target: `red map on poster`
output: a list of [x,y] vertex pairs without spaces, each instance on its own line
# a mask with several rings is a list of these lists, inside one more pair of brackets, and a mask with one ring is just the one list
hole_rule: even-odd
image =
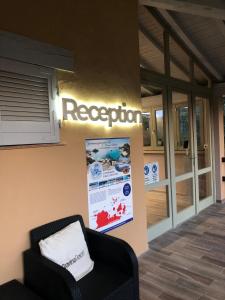
[[114,207],[113,210],[117,212],[112,215],[110,215],[110,213],[106,211],[103,210],[96,215],[96,217],[97,229],[107,225],[116,221],[120,220],[122,215],[125,214],[126,210],[126,205],[122,205],[121,202],[117,208]]

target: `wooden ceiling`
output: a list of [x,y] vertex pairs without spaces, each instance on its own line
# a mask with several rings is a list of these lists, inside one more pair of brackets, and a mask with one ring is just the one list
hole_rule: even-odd
[[[170,51],[171,55],[170,68],[174,77],[184,80],[188,80],[188,69],[190,66],[188,57],[183,49],[187,49],[189,54],[193,56],[197,63],[195,67],[196,76],[200,82],[205,80],[205,73],[215,82],[225,82],[225,76],[225,1],[223,0],[140,0],[139,13],[139,33],[140,55],[141,66],[158,73],[164,73],[164,53],[163,32],[165,28],[171,32],[180,40],[183,47],[179,47],[175,40],[171,39],[170,44]],[[153,10],[159,18],[159,23],[152,15]]]

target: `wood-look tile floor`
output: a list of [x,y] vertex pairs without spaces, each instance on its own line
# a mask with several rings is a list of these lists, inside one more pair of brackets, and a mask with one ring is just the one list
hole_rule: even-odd
[[[169,211],[168,213],[169,208],[168,204],[167,193],[163,189],[161,190],[153,190],[145,193],[145,197],[147,213],[147,225],[150,226],[157,223],[161,221],[169,216]],[[188,207],[192,205],[192,195],[186,194],[177,193],[176,196],[177,209],[178,211],[179,212]]]
[[225,204],[214,204],[195,217],[151,242],[149,246],[149,251],[142,255],[139,260],[140,282],[140,300],[221,300],[225,300]]

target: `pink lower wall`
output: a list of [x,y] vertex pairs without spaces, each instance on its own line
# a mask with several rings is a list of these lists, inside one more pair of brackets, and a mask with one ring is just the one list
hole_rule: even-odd
[[[143,157],[142,150],[142,130],[140,126],[123,128],[119,126],[109,130],[103,126],[95,127],[88,125],[79,126],[66,123],[61,130],[61,140],[64,145],[60,146],[0,150],[0,187],[1,191],[0,204],[0,233],[1,237],[0,258],[0,284],[13,278],[22,280],[23,276],[22,259],[22,251],[29,247],[29,240],[28,233],[30,229],[52,220],[74,214],[82,214],[86,224],[88,224],[86,167],[84,142],[85,138],[105,137],[131,137],[131,147],[133,191],[134,221],[114,230],[110,234],[124,239],[130,243],[138,255],[147,250],[146,211],[144,203]],[[60,90],[80,100],[87,101],[91,100],[108,103],[121,102],[140,108],[139,97],[140,93],[139,72],[137,5],[135,0],[84,1],[80,0],[50,1],[41,1],[33,2],[22,0],[13,4],[6,2],[0,12],[0,29],[16,33],[72,50],[75,58],[75,73],[71,74],[63,72],[58,73]]]

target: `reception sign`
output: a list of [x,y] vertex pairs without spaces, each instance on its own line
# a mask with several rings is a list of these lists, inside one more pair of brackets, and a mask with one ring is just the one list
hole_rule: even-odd
[[90,228],[101,232],[105,232],[133,220],[132,184],[131,179],[130,143],[129,138],[112,138],[110,139],[90,139],[86,140],[86,151],[87,171],[88,193],[89,223]]
[[142,111],[132,109],[127,107],[126,103],[122,103],[116,107],[111,107],[91,105],[89,106],[83,103],[79,103],[73,99],[67,98],[62,98],[63,120],[69,120],[85,122],[89,121],[96,122],[100,121],[104,123],[109,127],[112,127],[114,123],[126,123],[135,124],[142,123]]

